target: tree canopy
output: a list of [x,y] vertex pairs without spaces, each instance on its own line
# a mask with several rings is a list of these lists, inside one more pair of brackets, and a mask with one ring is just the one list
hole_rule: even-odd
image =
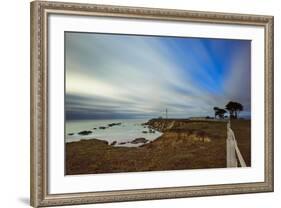
[[217,107],[214,107],[213,109],[215,113],[215,118],[219,117],[220,118],[225,118],[224,114],[227,113],[228,110],[229,114],[229,118],[236,119],[239,117],[239,114],[242,110],[243,112],[243,105],[240,103],[232,101],[231,101],[226,104],[225,109]]
[[224,118],[224,114],[227,112],[225,109],[222,109],[218,107],[215,107],[213,108],[215,112],[215,117],[216,119],[218,115],[219,118]]
[[230,116],[230,118],[234,118],[237,119],[239,115],[240,112],[243,111],[243,105],[237,102],[232,101],[228,102],[228,103],[225,107],[227,111],[228,109]]

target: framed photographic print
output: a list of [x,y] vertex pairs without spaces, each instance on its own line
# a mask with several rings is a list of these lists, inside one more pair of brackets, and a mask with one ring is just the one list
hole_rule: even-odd
[[69,3],[34,1],[31,5],[31,204],[35,207],[61,205],[68,205],[187,197],[266,192],[273,191],[273,17],[269,16],[192,11]]

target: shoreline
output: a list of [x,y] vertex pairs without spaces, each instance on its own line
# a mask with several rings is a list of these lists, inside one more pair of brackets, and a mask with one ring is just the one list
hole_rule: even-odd
[[84,123],[77,123],[76,126],[70,126],[65,136],[65,142],[68,143],[76,141],[80,141],[82,139],[90,139],[94,138],[107,141],[111,144],[112,143],[116,146],[137,146],[142,143],[146,143],[154,140],[159,137],[162,133],[155,130],[148,126],[142,124],[147,122],[147,120],[139,120],[134,119],[130,120],[122,120],[97,122],[93,121]]
[[[102,133],[107,132],[107,129],[110,129],[115,126],[124,127],[127,122],[120,122],[120,120],[116,120],[112,123],[113,120],[108,120],[109,122],[105,124],[97,126],[93,128],[84,128],[84,130],[76,131],[78,132],[73,131],[66,134],[66,143],[77,142],[81,140],[88,139],[96,139],[108,141],[110,143],[114,143],[115,146],[127,146],[132,147],[138,146],[139,143],[147,143],[152,141],[160,137],[163,132],[168,128],[172,128],[171,123],[176,122],[176,123],[183,122],[187,123],[189,122],[193,123],[198,122],[227,122],[227,120],[209,119],[183,119],[179,118],[175,119],[171,118],[167,119],[159,118],[153,118],[143,122],[132,125],[135,126],[142,126],[142,130],[139,129],[138,135],[134,136],[130,138],[122,139],[117,138],[113,139],[104,135],[100,136],[101,131],[96,135],[96,131],[102,130]],[[143,142],[135,142],[136,139],[145,141]],[[155,133],[159,135],[154,136]],[[112,132],[107,133],[110,135]],[[163,125],[159,125],[159,123]],[[141,132],[144,134],[140,134]],[[123,134],[126,135],[126,133]],[[131,119],[134,120],[136,119]]]
[[[112,173],[125,172],[153,171],[170,170],[197,169],[214,168],[226,168],[226,122],[218,122],[171,120],[165,122],[157,120],[150,120],[149,125],[162,130],[163,134],[153,141],[143,144],[138,147],[112,146],[108,142],[97,139],[87,139],[75,142],[66,143],[66,175],[85,174]],[[241,150],[246,162],[247,166],[251,166],[250,151],[250,120],[238,120],[233,122],[234,133],[237,133],[237,138],[238,145]]]

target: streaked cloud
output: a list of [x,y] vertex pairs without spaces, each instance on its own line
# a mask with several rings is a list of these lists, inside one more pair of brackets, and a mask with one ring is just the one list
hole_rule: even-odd
[[250,115],[250,41],[188,38],[140,36],[66,32],[65,36],[66,52],[66,119],[99,118],[138,118],[143,117],[147,118],[163,116],[164,110],[168,108],[170,117],[184,117],[213,115],[212,106],[223,107],[228,101],[233,100],[240,102],[245,106],[245,111],[241,115]]

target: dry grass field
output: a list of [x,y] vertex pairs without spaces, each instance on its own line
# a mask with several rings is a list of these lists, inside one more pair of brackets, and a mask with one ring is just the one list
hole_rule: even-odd
[[[219,168],[226,168],[226,137],[227,133],[226,126],[226,122],[206,121],[176,120],[166,120],[164,126],[160,123],[164,121],[155,120],[148,122],[150,126],[163,132],[163,135],[151,142],[138,147],[118,147],[110,145],[105,141],[95,139],[83,140],[76,142],[66,143],[66,150],[65,154],[66,164],[66,175],[81,174],[112,173],[123,172],[154,171],[192,169]],[[248,166],[251,164],[250,137],[250,120],[236,120],[232,122],[232,128],[235,134],[239,148]]]
[[248,167],[251,166],[251,121],[249,120],[232,120],[231,123],[231,127],[235,134],[236,140],[237,140],[237,144],[242,155]]

